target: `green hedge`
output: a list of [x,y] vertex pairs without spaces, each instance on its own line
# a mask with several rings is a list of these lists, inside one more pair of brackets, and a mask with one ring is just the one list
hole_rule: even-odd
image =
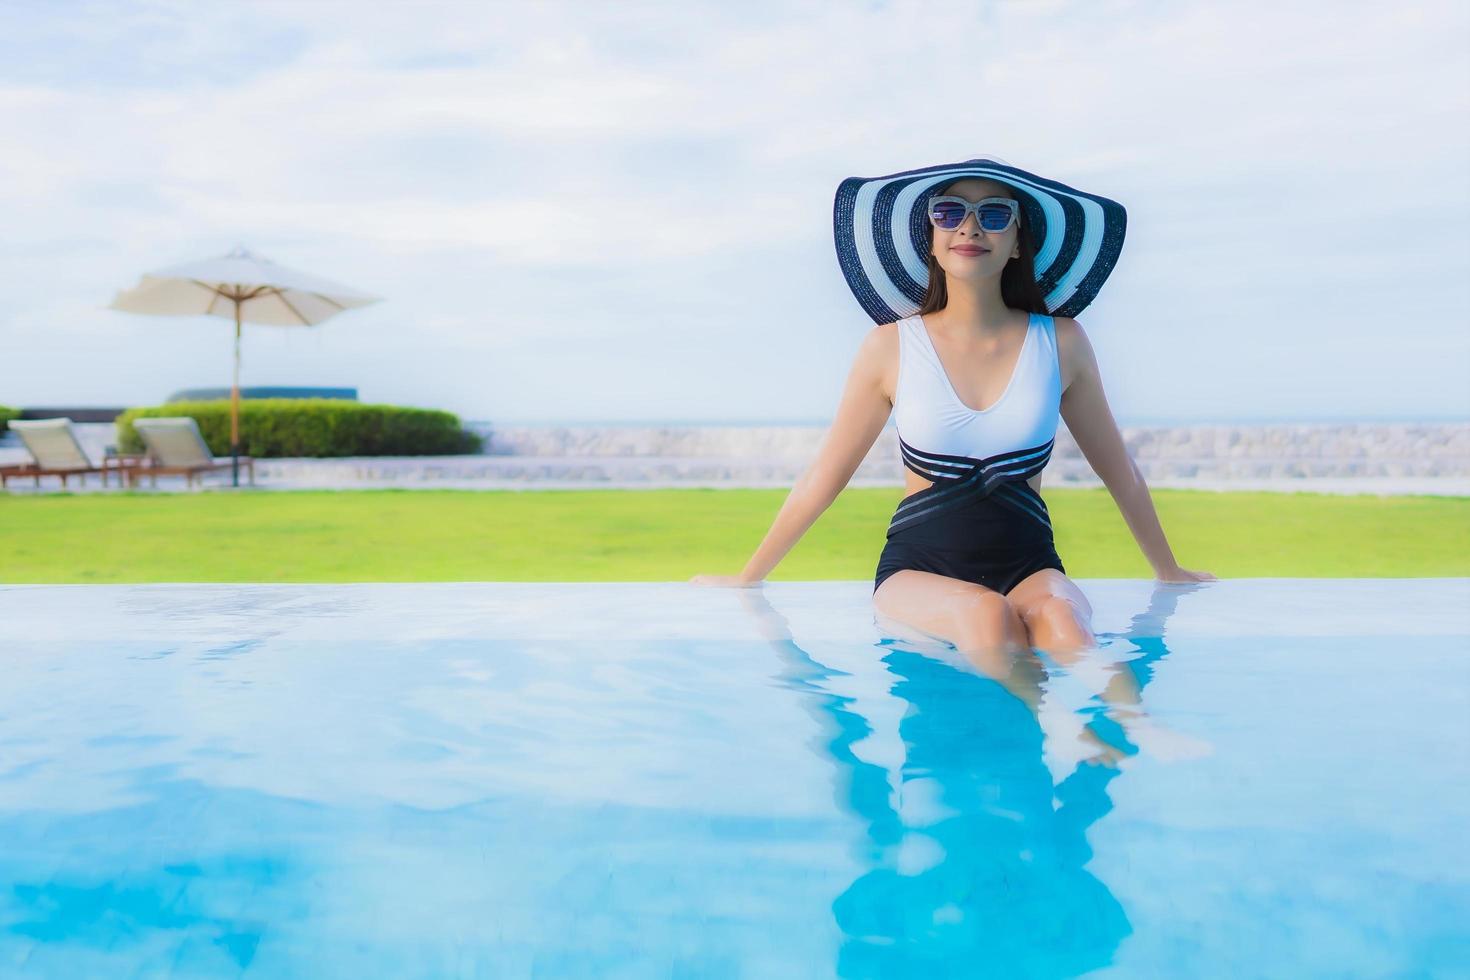
[[11,419],[19,418],[21,411],[20,409],[2,405],[0,405],[0,432],[5,432]]
[[[483,438],[463,428],[457,416],[450,412],[382,404],[368,404],[340,399],[300,398],[242,399],[239,404],[241,454],[257,458],[459,454],[480,452]],[[131,422],[138,417],[194,417],[213,455],[221,456],[230,454],[230,402],[226,400],[172,402],[166,405],[130,408],[115,419],[120,453],[143,452],[143,444]]]

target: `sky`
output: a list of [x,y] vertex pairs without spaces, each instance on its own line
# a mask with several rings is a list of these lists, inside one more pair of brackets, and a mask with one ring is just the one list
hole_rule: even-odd
[[216,317],[146,317],[105,308],[145,272],[246,247],[277,262],[384,297],[311,328],[244,326],[241,384],[355,386],[361,400],[438,408],[484,422],[830,422],[860,340],[874,326],[845,285],[832,244],[832,200],[839,182],[988,155],[1124,204],[1130,217],[1122,256],[1098,298],[1077,317],[1096,351],[1109,404],[1121,424],[1206,421],[1439,420],[1470,417],[1470,4],[1448,2],[978,2],[372,3],[6,2],[0,9],[0,276],[0,403],[20,407],[157,405],[177,389],[230,384],[234,325]]

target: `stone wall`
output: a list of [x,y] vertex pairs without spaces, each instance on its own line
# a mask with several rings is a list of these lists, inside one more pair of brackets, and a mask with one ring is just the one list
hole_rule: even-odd
[[[1466,423],[1375,423],[1122,427],[1125,446],[1147,475],[1163,477],[1218,476],[1470,476],[1470,424]],[[467,423],[485,436],[488,456],[660,458],[711,458],[806,462],[815,457],[827,428],[822,426],[678,427],[499,427],[486,423]],[[1065,425],[1060,426],[1049,467],[1061,478],[1094,478],[1091,470]],[[899,474],[900,461],[896,429],[885,427],[859,471],[859,475]]]
[[[487,423],[466,423],[486,436],[486,453],[471,456],[373,457],[259,460],[255,469],[263,484],[282,486],[432,485],[437,486],[548,485],[790,485],[816,457],[826,426],[568,426],[502,427]],[[1321,479],[1403,486],[1406,480],[1457,487],[1470,481],[1470,422],[1460,423],[1377,423],[1123,427],[1124,444],[1149,481],[1245,486],[1254,481],[1290,483]],[[895,429],[886,427],[851,481],[854,486],[902,485],[904,478]],[[1043,484],[1097,484],[1097,478],[1063,425],[1043,477]],[[75,426],[85,449],[97,459],[115,439],[112,423],[79,423]],[[0,463],[25,461],[29,458],[12,432],[0,439]]]

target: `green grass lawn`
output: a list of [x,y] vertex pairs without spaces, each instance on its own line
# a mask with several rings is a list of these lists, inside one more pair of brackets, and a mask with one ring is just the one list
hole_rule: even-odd
[[[789,491],[785,489],[673,490],[473,491],[386,490],[157,494],[0,496],[0,583],[463,581],[682,581],[699,572],[737,573],[759,542]],[[1175,554],[1184,566],[1231,577],[1397,577],[1470,575],[1470,498],[1176,490],[1158,489],[1153,496]],[[843,493],[770,576],[770,580],[870,580],[899,489],[849,489]],[[1149,577],[1151,573],[1106,489],[1046,489],[1059,554],[1072,577]]]

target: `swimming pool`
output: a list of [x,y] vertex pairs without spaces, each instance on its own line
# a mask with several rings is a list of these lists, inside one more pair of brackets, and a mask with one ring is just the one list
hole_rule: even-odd
[[[1185,586],[1083,579],[1105,649],[1071,671],[1049,664],[1036,714],[939,643],[874,623],[869,582],[771,583],[763,591],[706,589],[680,584],[516,584],[0,586],[0,976],[504,977],[1449,976],[1465,971],[1470,915],[1470,580],[1252,580]],[[1082,724],[1122,755],[1115,768],[1083,760]]]

